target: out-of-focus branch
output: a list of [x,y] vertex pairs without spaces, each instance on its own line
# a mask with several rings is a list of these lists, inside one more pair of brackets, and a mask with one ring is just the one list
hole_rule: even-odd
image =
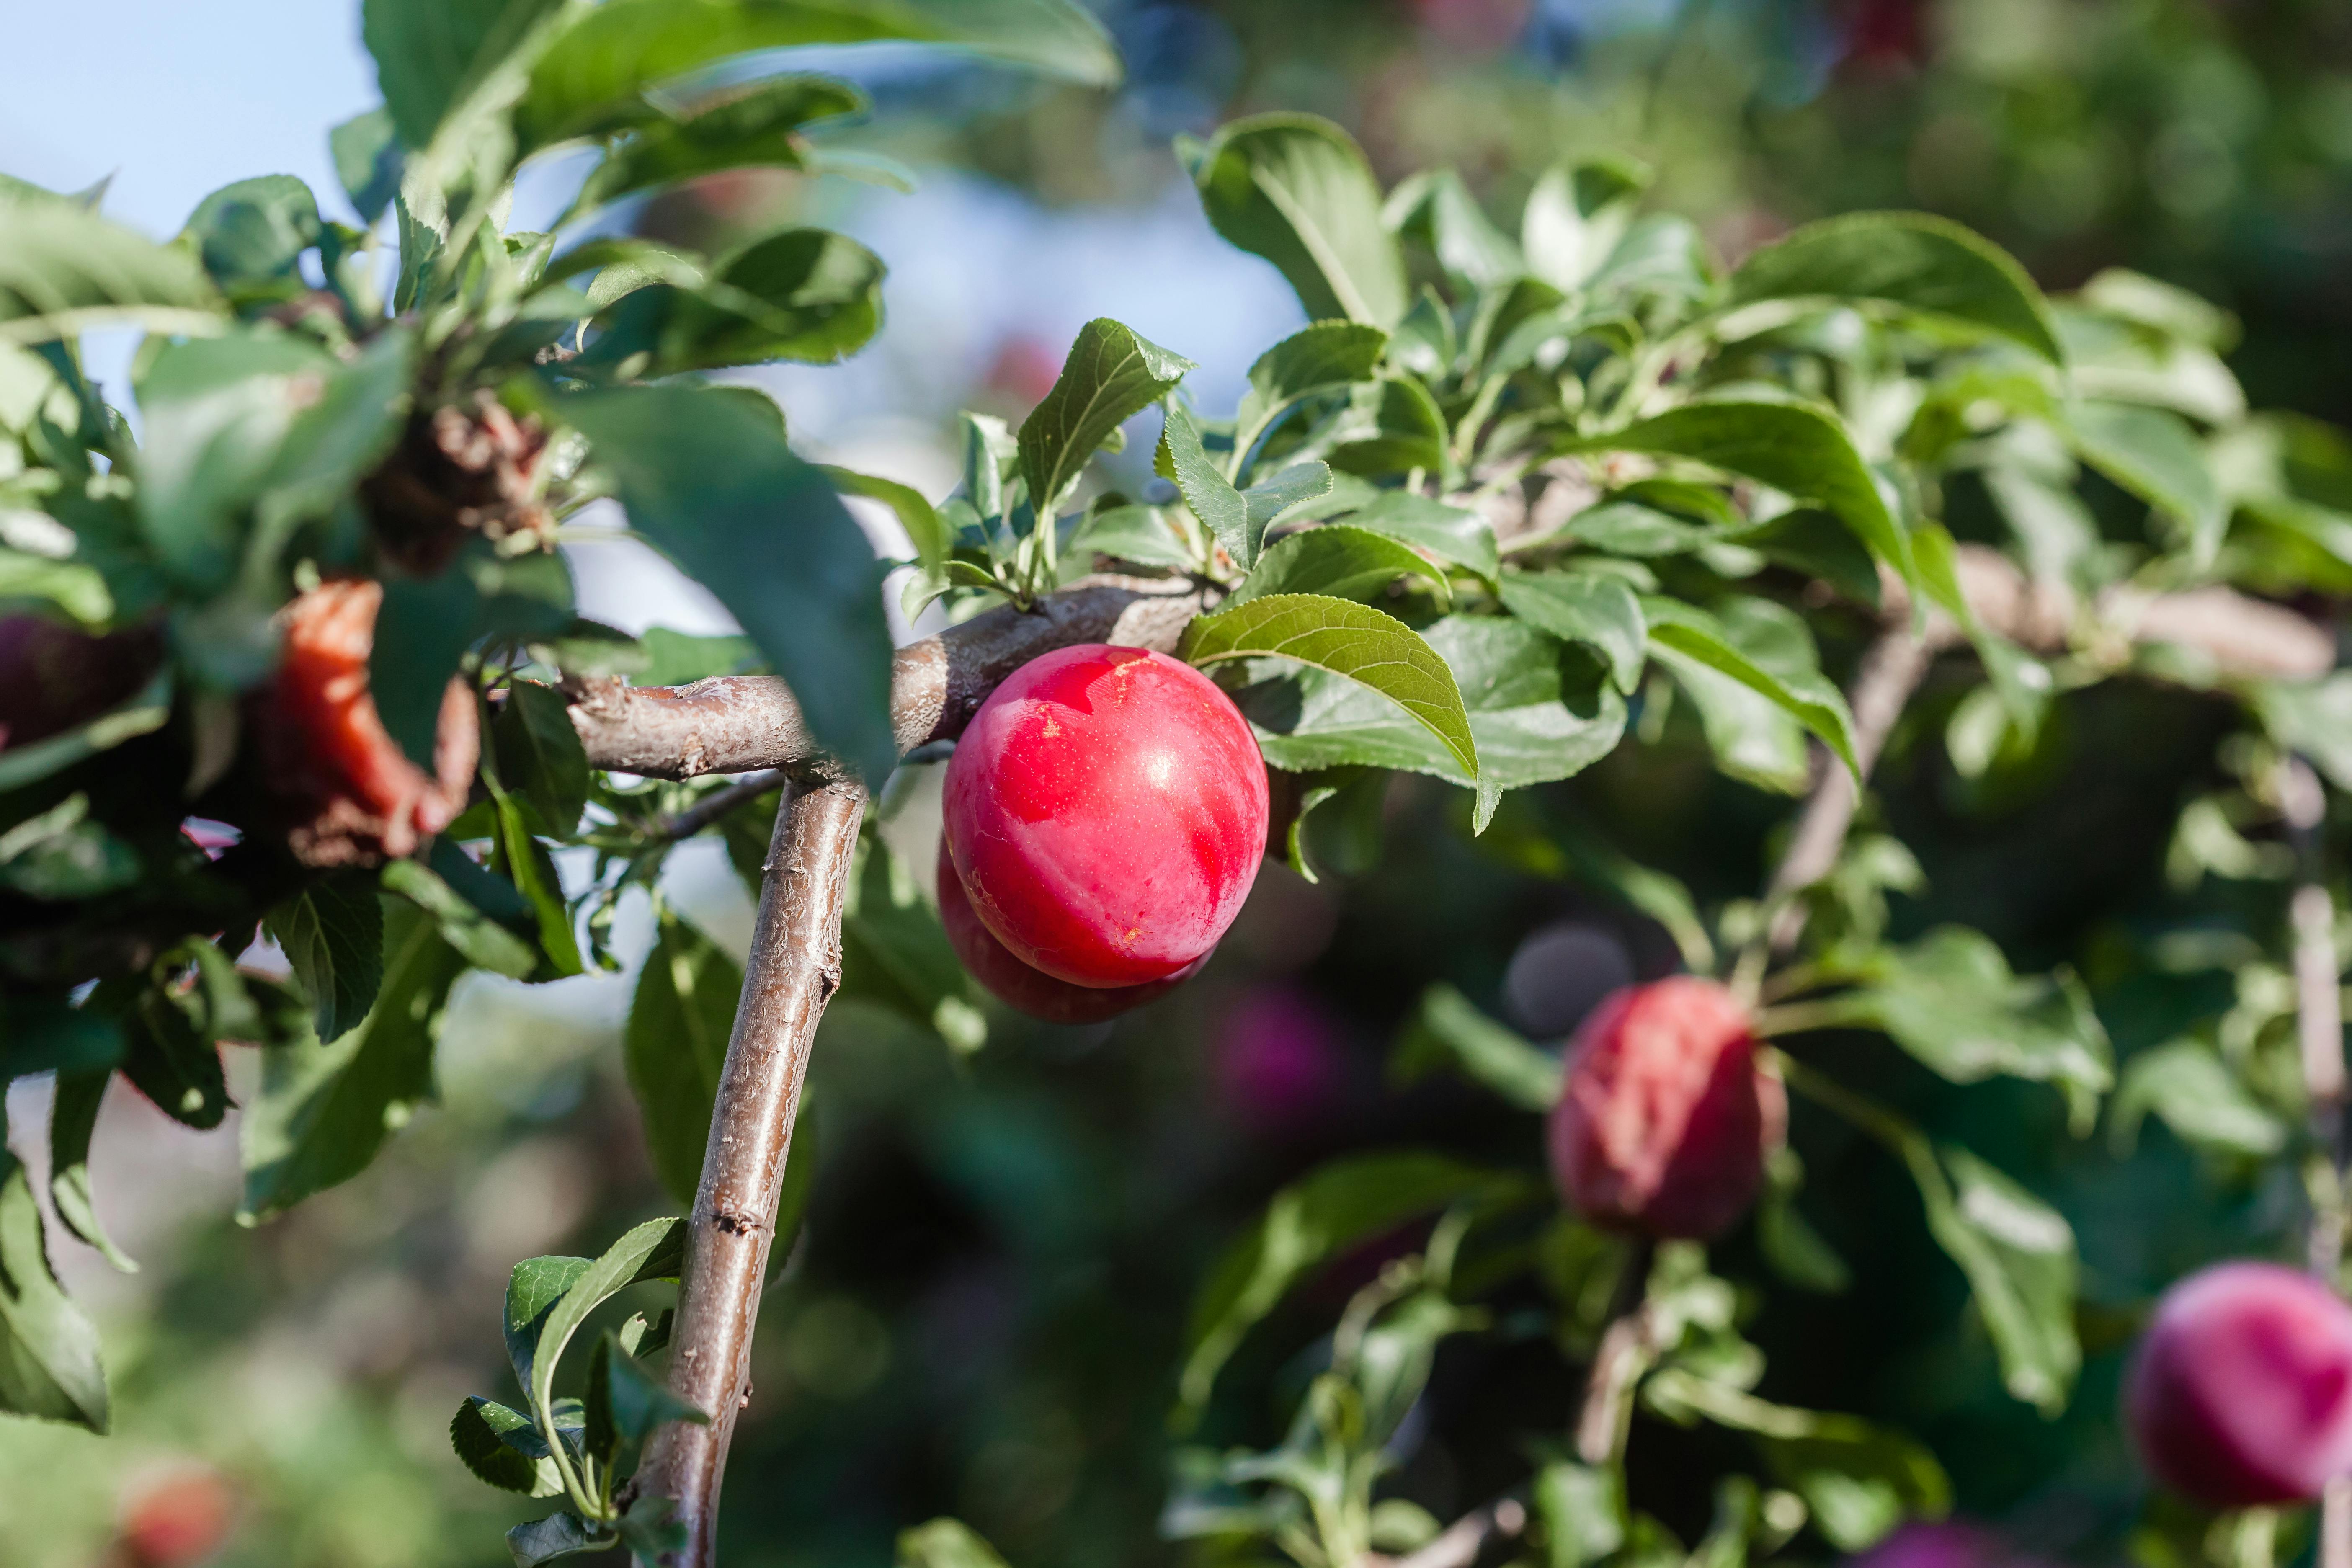
[[712,1568],[719,1494],[735,1420],[750,1395],[750,1353],[800,1097],[816,1025],[841,980],[841,923],[853,852],[865,807],[865,793],[854,783],[830,782],[788,793],[772,837],[744,985],[719,1084],[689,1232],[670,1352],[668,1384],[672,1393],[712,1417],[707,1426],[675,1422],[657,1430],[634,1481],[639,1496],[671,1499],[688,1539],[684,1551],[662,1555],[662,1568]]
[[1657,1352],[1655,1323],[1648,1304],[1648,1286],[1655,1254],[1655,1242],[1645,1237],[1635,1241],[1613,1290],[1607,1323],[1591,1363],[1574,1432],[1578,1456],[1585,1464],[1598,1468],[1615,1463],[1622,1456],[1630,1420],[1630,1400],[1633,1389]]
[[1470,1568],[1490,1541],[1515,1539],[1524,1533],[1530,1518],[1527,1502],[1515,1492],[1501,1497],[1457,1520],[1425,1544],[1402,1558],[1387,1560],[1388,1568]]
[[[1172,652],[1186,625],[1210,604],[1210,591],[1184,580],[1103,577],[1048,596],[1029,612],[1004,605],[896,651],[889,698],[894,732],[900,752],[959,734],[987,694],[1020,666],[1054,648],[1095,641]],[[631,687],[616,678],[590,678],[566,682],[572,719],[593,766],[671,779],[769,769],[803,770],[821,757],[791,690],[775,677],[727,677],[676,687]]]
[[693,836],[739,806],[788,782],[788,776],[782,769],[770,769],[749,774],[707,795],[685,809],[657,822],[660,837],[677,841]]
[[[1984,628],[2038,654],[2062,653],[2079,640],[2119,661],[2135,644],[2165,644],[2188,651],[2218,679],[2316,679],[2335,667],[2334,634],[2292,610],[2218,586],[2160,595],[2130,588],[2110,588],[2095,601],[2086,625],[2073,596],[2061,588],[2033,583],[2008,558],[1983,547],[1961,546],[1956,572],[1969,606]],[[1902,585],[1889,574],[1883,584],[1885,630],[1864,656],[1849,695],[1853,750],[1866,779],[1891,731],[1937,653],[1962,641],[1959,627],[1939,612],[1929,613],[1924,633],[1916,632]],[[1805,924],[1804,906],[1789,896],[1825,877],[1838,858],[1860,801],[1859,783],[1822,752],[1814,787],[1769,889],[1777,906],[1768,938],[1772,952],[1792,949]]]

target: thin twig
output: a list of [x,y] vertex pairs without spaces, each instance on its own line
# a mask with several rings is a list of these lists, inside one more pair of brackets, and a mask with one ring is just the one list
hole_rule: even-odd
[[1458,1519],[1430,1542],[1403,1557],[1389,1561],[1388,1568],[1469,1568],[1491,1541],[1514,1539],[1524,1533],[1529,1521],[1529,1510],[1522,1496],[1514,1490]]
[[655,824],[654,832],[660,837],[677,841],[689,837],[741,805],[785,784],[788,777],[782,769],[769,769],[742,777],[706,795],[685,809]]
[[635,1479],[639,1495],[671,1499],[688,1538],[684,1551],[662,1554],[661,1568],[712,1568],[718,1502],[735,1420],[750,1396],[750,1353],[793,1126],[816,1024],[840,983],[842,914],[852,856],[866,804],[859,785],[832,781],[789,793],[777,816],[743,989],[719,1088],[688,1236],[667,1381],[673,1394],[712,1416],[709,1425],[671,1424],[655,1434]]
[[[2335,1288],[2338,1283],[2345,1242],[2347,1091],[2333,900],[2326,885],[2323,833],[2326,795],[2317,774],[2303,758],[2289,756],[2278,777],[2279,802],[2297,858],[2297,881],[2290,903],[2300,1052],[2312,1136],[2325,1170],[2314,1176],[2319,1185],[2307,1239],[2307,1261],[2310,1271]],[[2323,1492],[2319,1568],[2352,1568],[2352,1477],[2332,1479]]]
[[1630,1394],[1656,1348],[1652,1343],[1654,1327],[1647,1305],[1648,1285],[1656,1243],[1645,1236],[1635,1241],[1615,1285],[1606,1327],[1591,1363],[1574,1433],[1579,1457],[1590,1467],[1613,1464],[1622,1455],[1630,1420]]
[[[1806,908],[1794,895],[1828,875],[1843,847],[1860,802],[1860,783],[1843,764],[1822,752],[1816,783],[1769,888],[1767,903],[1778,905],[1769,931],[1769,948],[1776,956],[1792,951],[1806,921]],[[1852,749],[1864,778],[1874,767],[1895,722],[1926,675],[1944,638],[1918,637],[1906,626],[1894,626],[1883,633],[1863,658],[1849,699]]]

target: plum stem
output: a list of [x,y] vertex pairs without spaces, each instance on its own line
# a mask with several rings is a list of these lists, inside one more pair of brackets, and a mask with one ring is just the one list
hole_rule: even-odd
[[637,1494],[672,1500],[688,1544],[660,1556],[661,1568],[707,1568],[716,1562],[715,1525],[725,1462],[738,1415],[750,1395],[750,1355],[798,1105],[818,1021],[841,982],[841,920],[866,796],[855,783],[828,780],[787,791],[772,839],[745,981],[722,1072],[688,1234],[667,1381],[673,1394],[712,1415],[709,1426],[672,1423],[655,1433],[635,1481]]

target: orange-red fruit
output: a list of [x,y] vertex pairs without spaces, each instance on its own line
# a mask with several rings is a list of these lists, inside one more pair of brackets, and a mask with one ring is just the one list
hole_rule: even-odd
[[1723,985],[1686,975],[1615,992],[1590,1015],[1570,1043],[1563,1091],[1549,1123],[1554,1178],[1567,1202],[1589,1221],[1662,1237],[1707,1238],[1725,1231],[1750,1206],[1760,1186],[1766,1156],[1784,1138],[1787,1112],[1784,1087],[1759,1059],[1749,1016]]
[[369,660],[383,591],[375,581],[330,583],[298,597],[284,612],[285,639],[280,668],[251,705],[268,785],[298,815],[289,837],[297,857],[312,865],[361,863],[408,855],[423,838],[441,831],[464,808],[478,753],[478,728],[473,700],[461,679],[450,682],[439,715],[432,774],[412,763],[383,726],[369,689]]
[[1017,1011],[1047,1022],[1075,1026],[1101,1022],[1129,1011],[1181,984],[1205,963],[1205,957],[1168,978],[1132,986],[1108,988],[1080,986],[1055,977],[1023,963],[989,931],[974,911],[942,841],[936,873],[940,914],[950,942],[967,971],[998,999]]
[[2310,1276],[2272,1263],[2233,1262],[2209,1268],[2173,1286],[2161,1300],[2127,1377],[2124,1404],[2127,1427],[2148,1470],[2172,1489],[2215,1509],[2228,1510],[2315,1500],[2331,1479],[2352,1473],[2352,1307]]
[[1269,792],[1263,760],[1247,723],[1223,691],[1194,668],[1155,651],[1082,644],[1040,657],[1013,672],[977,710],[948,764],[944,806],[946,839],[961,882],[982,923],[1020,961],[1072,984],[1108,989],[1172,977],[1209,954],[1241,910],[1265,850]]

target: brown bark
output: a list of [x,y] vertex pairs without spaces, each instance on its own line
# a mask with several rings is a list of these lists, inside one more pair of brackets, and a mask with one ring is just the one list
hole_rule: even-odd
[[712,1417],[709,1426],[673,1423],[656,1433],[635,1480],[638,1495],[672,1499],[689,1541],[684,1552],[663,1554],[662,1568],[707,1568],[715,1562],[715,1526],[726,1457],[738,1414],[750,1396],[750,1353],[799,1100],[817,1023],[840,982],[842,915],[852,858],[865,806],[864,791],[853,783],[822,783],[787,795],[772,837],[745,983],[716,1098],[713,1121],[694,1207],[670,1352],[670,1391]]
[[[1208,604],[1207,592],[1184,580],[1099,578],[1047,597],[1031,612],[1003,606],[896,651],[891,685],[891,720],[900,752],[959,734],[987,694],[1020,666],[1054,648],[1092,641],[1173,651],[1186,625]],[[572,716],[593,766],[672,779],[807,765],[820,754],[789,689],[773,676],[712,679],[679,688],[632,688],[610,677],[572,682]]]

